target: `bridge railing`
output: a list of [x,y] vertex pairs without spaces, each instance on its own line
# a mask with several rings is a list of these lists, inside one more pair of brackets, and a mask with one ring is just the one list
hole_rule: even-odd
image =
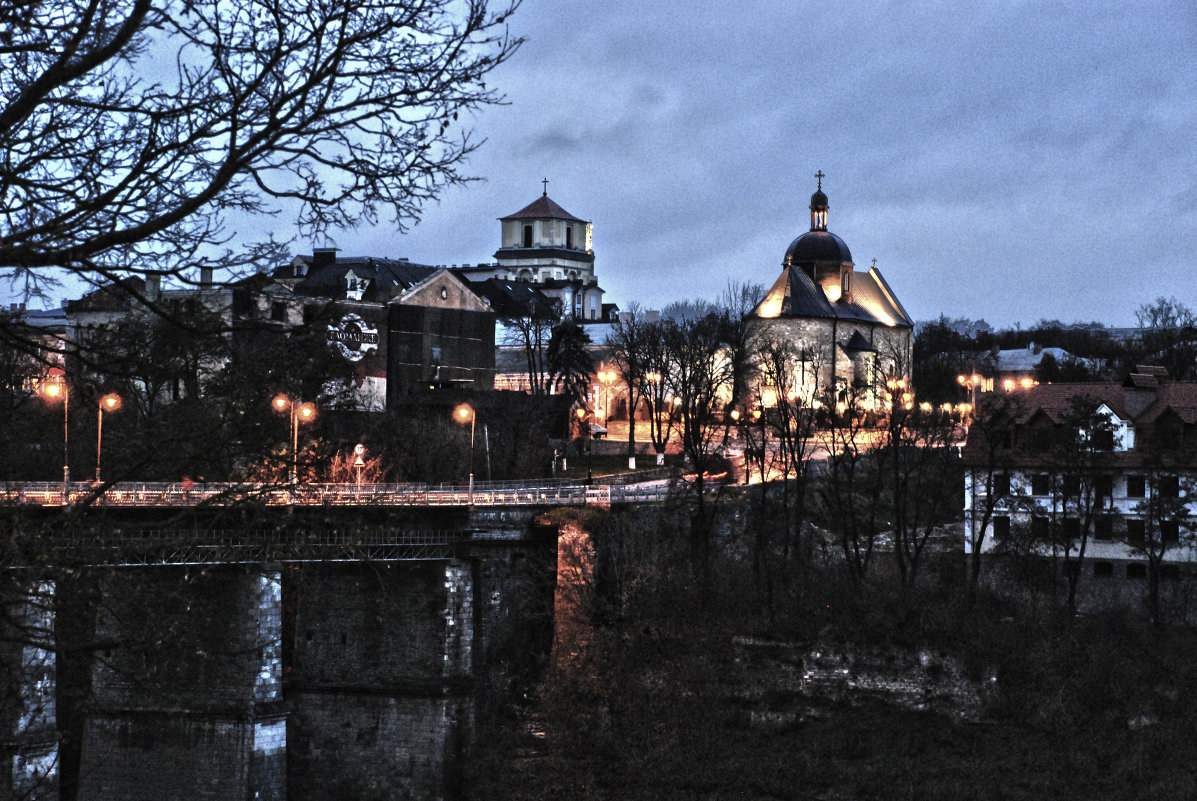
[[[376,484],[337,484],[315,483],[291,486],[271,484],[156,482],[122,482],[99,486],[78,482],[70,484],[67,501],[71,504],[129,507],[181,507],[203,505],[219,506],[248,501],[264,502],[269,505],[326,506],[346,505],[387,506],[457,506],[470,504],[484,506],[609,504],[614,496],[621,498],[628,495],[629,488],[579,484],[563,480],[477,482],[471,491],[467,484],[434,484],[412,483]],[[14,482],[0,485],[0,503],[25,505],[60,506],[65,502],[62,482]]]

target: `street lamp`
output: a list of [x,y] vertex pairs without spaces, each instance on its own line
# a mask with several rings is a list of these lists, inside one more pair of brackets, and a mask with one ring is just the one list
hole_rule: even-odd
[[279,412],[289,412],[291,441],[290,485],[295,486],[297,482],[297,459],[298,427],[300,423],[307,423],[313,421],[316,416],[316,405],[309,402],[298,402],[287,395],[281,393],[272,399],[272,406]]
[[121,408],[121,400],[120,396],[114,393],[109,393],[100,398],[98,404],[96,471],[95,481],[97,485],[101,483],[101,462],[102,440],[102,428],[104,411],[113,412]]
[[470,425],[469,475],[468,492],[467,500],[469,505],[473,505],[474,473],[474,467],[473,463],[475,427],[476,416],[475,411],[468,403],[461,403],[454,409],[454,419],[463,424],[468,421]]
[[611,418],[609,386],[616,380],[618,374],[613,370],[600,370],[597,375],[601,385],[600,409],[604,409],[606,418],[609,422]]
[[585,420],[588,413],[585,407],[580,406],[575,413],[578,419],[580,427],[581,435],[584,439],[587,458],[587,484],[591,483],[593,479],[589,430],[585,424]]
[[67,505],[69,501],[70,472],[69,467],[69,390],[64,371],[59,368],[51,368],[50,373],[51,379],[41,385],[40,391],[48,400],[53,401],[60,397],[63,401],[64,415],[63,493],[63,506]]

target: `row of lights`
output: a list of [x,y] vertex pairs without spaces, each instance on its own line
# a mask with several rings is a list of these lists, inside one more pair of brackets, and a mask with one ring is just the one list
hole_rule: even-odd
[[[65,373],[59,368],[52,368],[50,379],[42,384],[39,389],[40,393],[51,402],[62,399],[64,412],[64,428],[63,498],[65,503],[68,496],[70,480],[69,463],[69,407],[70,391],[65,379]],[[117,393],[108,393],[99,398],[97,406],[98,419],[97,425],[96,467],[95,481],[98,485],[101,481],[103,416],[106,411],[110,413],[121,409],[122,399]]]

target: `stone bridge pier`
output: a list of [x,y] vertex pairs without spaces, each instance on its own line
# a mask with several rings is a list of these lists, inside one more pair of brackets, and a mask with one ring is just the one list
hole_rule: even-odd
[[194,562],[194,545],[174,549],[189,562],[94,565],[64,571],[57,582],[59,727],[62,731],[63,798],[84,801],[274,801],[318,799],[452,799],[458,795],[461,761],[477,720],[508,687],[532,676],[551,646],[557,529],[533,524],[533,513],[477,510],[456,520],[451,538],[396,536],[397,546],[369,537],[370,556],[337,536],[334,550],[324,546],[309,525],[295,537],[296,546],[271,550],[268,559]]

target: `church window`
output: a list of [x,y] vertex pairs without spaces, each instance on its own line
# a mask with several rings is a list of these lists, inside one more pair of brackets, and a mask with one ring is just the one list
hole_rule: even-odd
[[566,237],[565,247],[568,249],[573,249],[574,246],[573,241],[573,226],[567,226],[565,231]]
[[526,248],[532,247],[533,237],[533,228],[531,224],[523,226],[523,241],[522,246]]
[[841,284],[841,299],[848,301],[851,287],[851,275],[850,271],[844,271],[842,275]]

